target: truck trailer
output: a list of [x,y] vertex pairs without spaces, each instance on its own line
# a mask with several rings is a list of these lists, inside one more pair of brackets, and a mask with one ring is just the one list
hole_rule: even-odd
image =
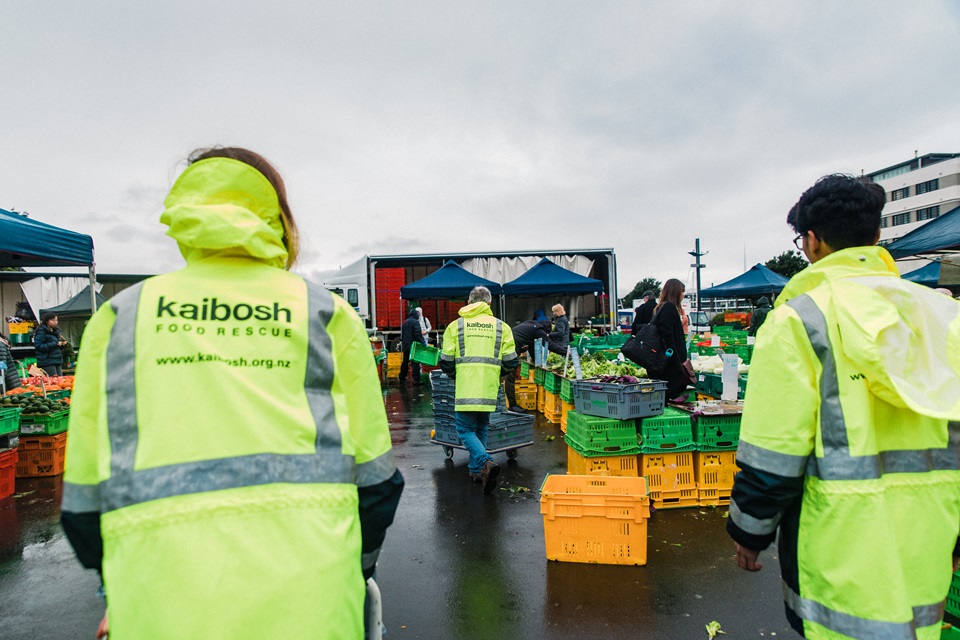
[[493,312],[511,326],[523,320],[530,319],[536,309],[544,309],[549,317],[551,305],[559,303],[564,305],[572,327],[604,327],[612,330],[616,325],[616,260],[613,248],[559,250],[366,256],[344,267],[323,283],[324,287],[340,295],[354,308],[364,321],[370,334],[382,334],[391,351],[399,348],[400,328],[410,308],[418,305],[432,324],[431,341],[436,342],[448,323],[457,319],[459,309],[466,303],[466,299],[435,299],[403,300],[400,289],[434,273],[450,259],[475,275],[503,284],[520,276],[544,258],[580,275],[600,280],[603,284],[603,292],[598,294],[576,295],[558,294],[494,297]]

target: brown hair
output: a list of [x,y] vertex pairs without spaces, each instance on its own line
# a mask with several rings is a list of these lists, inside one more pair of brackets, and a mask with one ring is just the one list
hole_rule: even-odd
[[190,164],[206,159],[220,157],[236,160],[249,165],[264,175],[276,191],[281,211],[281,223],[284,230],[283,241],[288,253],[285,267],[289,270],[295,263],[299,254],[299,236],[297,227],[289,207],[284,182],[276,168],[260,154],[241,147],[212,147],[194,150],[188,158]]
[[677,279],[671,277],[664,285],[661,291],[659,302],[654,311],[656,313],[663,305],[667,301],[671,301],[677,308],[679,312],[681,305],[685,289],[685,285]]

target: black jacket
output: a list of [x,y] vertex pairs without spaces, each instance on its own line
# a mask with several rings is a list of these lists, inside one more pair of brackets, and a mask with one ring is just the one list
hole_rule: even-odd
[[41,324],[36,331],[34,338],[34,344],[36,351],[37,367],[42,368],[47,365],[62,365],[63,361],[61,349],[58,344],[61,338],[61,331],[59,327],[52,330],[45,324]]
[[402,325],[401,330],[401,340],[404,351],[408,351],[411,345],[415,342],[423,344],[424,340],[418,314],[415,310],[412,310]]
[[553,342],[542,323],[532,320],[527,320],[516,325],[513,329],[514,341],[518,355],[532,348],[536,339],[540,337],[547,345],[549,350],[560,355],[566,355],[566,349],[560,345]]
[[549,334],[552,341],[556,342],[565,347],[570,341],[570,326],[568,317],[565,315],[556,317],[554,323],[555,330]]
[[768,298],[764,296],[759,299],[756,307],[751,316],[751,320],[747,335],[755,336],[757,331],[764,321],[771,308]]
[[667,399],[673,399],[680,395],[687,387],[687,379],[681,365],[687,359],[686,342],[679,310],[672,302],[665,301],[651,321],[658,329],[665,351],[672,350],[672,355],[668,357],[666,368],[662,371],[647,371],[652,378],[666,381],[668,385],[667,394]]
[[4,342],[0,341],[0,360],[7,364],[4,374],[7,390],[18,388],[21,386],[20,377],[14,359],[10,350]]
[[657,304],[657,300],[654,297],[635,308],[635,318],[633,323],[632,334],[636,334],[639,325],[646,324],[651,322],[654,310]]

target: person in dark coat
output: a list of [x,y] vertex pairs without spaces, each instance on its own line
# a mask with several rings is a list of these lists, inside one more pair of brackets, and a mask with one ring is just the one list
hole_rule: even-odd
[[11,352],[9,343],[4,335],[0,334],[0,362],[6,363],[6,367],[3,371],[3,376],[5,380],[5,386],[7,391],[17,388],[21,386],[20,376],[17,369],[16,364]]
[[399,375],[399,380],[401,384],[405,383],[407,377],[408,365],[412,365],[413,376],[413,385],[418,385],[422,384],[421,377],[421,367],[420,363],[410,360],[410,353],[412,345],[416,342],[425,345],[426,341],[424,337],[421,329],[419,312],[415,309],[411,309],[401,328],[401,342],[403,354],[403,358]]
[[654,311],[652,322],[658,329],[665,353],[669,353],[664,370],[647,372],[651,378],[666,381],[668,386],[666,396],[668,400],[677,399],[688,387],[688,378],[681,365],[687,358],[686,343],[680,310],[685,288],[682,282],[676,279],[670,279],[665,283],[661,293],[659,302]]
[[[566,349],[551,341],[548,333],[551,327],[550,321],[545,319],[541,321],[528,320],[520,323],[513,328],[513,333],[516,351],[518,356],[533,348],[536,339],[541,339],[551,352],[566,356]],[[505,393],[509,411],[524,412],[517,404],[515,386],[518,375],[518,367],[505,375],[504,382]]]
[[61,348],[67,343],[62,337],[56,314],[50,312],[46,312],[41,315],[41,322],[34,336],[34,343],[36,354],[37,366],[42,369],[50,376],[61,376],[63,359]]
[[553,305],[552,310],[554,317],[554,329],[550,334],[550,340],[566,348],[570,341],[570,325],[569,320],[562,305],[560,303]]
[[750,325],[748,329],[748,335],[755,336],[757,331],[764,321],[771,308],[768,298],[764,296],[758,299],[757,305],[752,314]]
[[632,328],[632,335],[636,334],[639,326],[643,324],[647,324],[651,322],[654,310],[657,305],[657,299],[652,290],[646,290],[642,296],[643,302],[635,308],[635,316]]

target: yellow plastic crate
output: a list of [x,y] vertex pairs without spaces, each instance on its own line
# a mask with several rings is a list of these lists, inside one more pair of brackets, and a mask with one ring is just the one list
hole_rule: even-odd
[[523,409],[532,411],[537,409],[537,386],[533,384],[516,383],[515,388],[515,395],[517,404]]
[[650,515],[650,506],[646,481],[641,477],[628,477],[585,475],[547,475],[541,488],[540,512],[543,516],[546,556],[548,560],[571,562],[625,565],[644,565],[647,561],[647,521]]
[[590,475],[613,476],[638,477],[638,455],[607,456],[587,457],[578,452],[572,447],[568,445],[568,460],[567,473],[573,475]]
[[33,324],[29,322],[15,322],[13,323],[8,323],[9,333],[10,335],[19,334],[24,334],[29,333],[30,329],[32,328]]
[[685,490],[693,490],[693,497],[696,501],[696,484],[694,476],[693,452],[688,451],[675,453],[666,452],[648,453],[640,454],[640,474],[647,478],[651,494],[659,492],[673,492]]
[[561,418],[561,401],[557,393],[546,391],[545,396],[543,412],[546,419],[552,423],[559,423]]
[[696,451],[694,455],[694,474],[696,485],[701,489],[708,488],[728,490],[732,488],[735,476],[739,470],[736,464],[736,451]]
[[730,504],[731,489],[723,489],[702,487],[698,489],[698,502],[699,506],[724,506]]
[[537,385],[537,410],[543,414],[545,406],[546,393],[547,393],[542,385]]
[[566,434],[568,415],[571,410],[574,410],[574,404],[569,402],[563,401],[561,398],[561,416],[560,421],[561,431]]

